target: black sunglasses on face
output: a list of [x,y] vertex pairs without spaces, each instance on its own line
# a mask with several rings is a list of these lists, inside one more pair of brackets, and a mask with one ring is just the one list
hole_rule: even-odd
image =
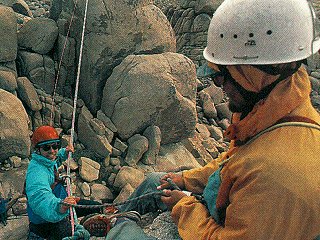
[[217,73],[213,74],[210,76],[214,84],[218,87],[222,87],[225,81],[225,77],[223,73],[221,72],[215,72]]
[[56,144],[45,144],[39,147],[41,148],[45,151],[47,152],[47,151],[51,150],[51,148],[54,150],[56,150],[60,148],[61,147],[59,143],[54,143]]

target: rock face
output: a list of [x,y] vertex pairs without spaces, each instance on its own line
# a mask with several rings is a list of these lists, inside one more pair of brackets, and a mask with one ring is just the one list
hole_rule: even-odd
[[135,133],[142,131],[152,124],[160,128],[162,136],[162,143],[176,142],[188,136],[193,132],[196,122],[195,98],[196,92],[196,83],[195,66],[190,60],[182,55],[173,53],[163,53],[165,54],[131,56],[127,57],[119,66],[114,69],[113,73],[107,81],[104,91],[101,109],[113,122],[117,128],[119,136],[125,140]]
[[30,81],[25,77],[20,77],[17,79],[18,87],[18,93],[19,97],[27,107],[33,111],[37,111],[41,110],[42,106],[38,96],[34,87]]
[[[101,92],[107,79],[110,75],[113,68],[117,65],[129,54],[154,53],[161,53],[170,51],[175,52],[175,37],[172,29],[167,19],[160,9],[150,3],[150,1],[142,0],[137,1],[115,0],[101,1],[103,0],[92,0],[90,4],[88,11],[82,68],[80,80],[80,97],[83,99],[90,110],[95,113],[99,108],[101,100]],[[66,1],[54,0],[53,4],[55,11],[51,14],[59,17],[58,22],[62,22],[70,19],[73,8],[74,1],[70,0]],[[71,38],[80,39],[83,24],[84,4],[80,4],[77,8],[75,22],[71,31]]]
[[0,147],[0,160],[5,159],[14,155],[20,155],[24,157],[28,156],[30,152],[30,141],[28,127],[28,117],[26,112],[21,102],[17,97],[10,93],[0,89]]
[[58,28],[56,23],[54,20],[46,18],[33,18],[24,24],[20,29],[18,33],[18,42],[19,46],[24,48],[35,52],[41,54],[47,54],[53,47],[58,35]]
[[211,19],[212,15],[217,8],[224,0],[181,0],[180,5],[178,6],[172,6],[168,8],[165,12],[166,15],[175,32],[177,40],[177,52],[181,53],[193,60],[196,65],[202,65],[206,63],[205,59],[202,55],[202,52],[206,45],[207,41],[207,32]]
[[47,93],[51,94],[53,92],[55,80],[55,70],[54,61],[49,56],[31,52],[25,51],[19,51],[17,58],[17,64],[19,65],[19,69],[18,74],[26,77],[33,83],[44,89]]
[[0,35],[0,40],[1,44],[0,51],[0,62],[6,62],[13,61],[16,59],[18,46],[17,43],[17,34],[16,17],[12,8],[3,6],[4,5],[0,5],[0,28],[2,33],[6,33]]

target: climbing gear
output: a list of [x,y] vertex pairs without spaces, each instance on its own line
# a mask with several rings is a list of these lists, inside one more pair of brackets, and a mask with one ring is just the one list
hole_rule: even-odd
[[89,231],[90,235],[93,236],[101,237],[106,236],[112,227],[116,224],[117,220],[131,220],[137,222],[141,220],[141,217],[139,213],[135,211],[129,211],[127,212],[118,213],[112,214],[91,214],[83,218],[80,222],[80,224],[84,226],[85,229]]
[[106,203],[95,205],[87,205],[71,204],[63,202],[59,203],[61,204],[75,208],[88,208],[86,209],[94,208],[98,208],[103,209],[107,207],[113,206],[115,207],[128,204],[129,203],[133,202],[137,202],[143,199],[158,196],[162,196],[164,192],[160,191],[154,191],[140,196],[138,197],[129,199],[121,202],[113,203]]
[[[83,23],[80,46],[78,66],[77,73],[75,91],[73,107],[73,113],[71,129],[71,135],[69,144],[73,147],[74,136],[75,130],[76,111],[77,107],[78,93],[80,78],[80,74],[82,59],[83,47],[84,43],[84,39],[86,24],[88,5],[88,0],[86,0],[85,7]],[[74,234],[74,226],[78,224],[78,221],[76,213],[72,206],[71,208],[70,206],[70,217],[72,232],[72,237]],[[70,176],[70,162],[72,158],[72,152],[70,151],[68,155],[67,166],[67,176]],[[71,185],[71,183],[70,178],[66,178],[68,196],[72,196]]]
[[89,240],[90,238],[90,233],[81,225],[76,225],[75,227],[75,231],[73,236],[69,237],[66,237],[61,240]]
[[59,136],[55,128],[54,128],[50,126],[41,126],[35,130],[32,136],[31,140],[33,147],[38,147],[46,144],[53,143],[59,143],[60,141]]
[[276,64],[297,61],[305,59],[318,51],[320,47],[320,40],[318,28],[319,24],[311,0],[245,0],[241,1],[229,0],[225,0],[220,6],[213,15],[208,32],[208,43],[203,53],[205,58],[210,62],[223,65],[254,64],[262,65],[267,64]]
[[58,66],[58,68],[54,84],[54,87],[52,95],[52,103],[50,117],[50,123],[51,127],[53,125],[54,115],[55,99],[56,95],[56,91],[60,74],[61,69],[64,55],[66,50],[72,25],[74,18],[76,9],[78,2],[78,0],[76,0],[74,4],[74,6],[67,32],[66,36],[62,50],[61,55]]

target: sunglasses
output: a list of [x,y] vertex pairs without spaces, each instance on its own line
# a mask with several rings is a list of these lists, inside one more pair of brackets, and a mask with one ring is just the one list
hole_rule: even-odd
[[223,73],[219,72],[218,72],[214,74],[213,74],[210,76],[212,81],[213,81],[214,84],[218,87],[222,87],[224,84],[226,79]]
[[62,144],[57,143],[53,144],[45,144],[39,147],[41,148],[45,151],[47,152],[48,151],[52,149],[55,150],[60,149],[61,145]]

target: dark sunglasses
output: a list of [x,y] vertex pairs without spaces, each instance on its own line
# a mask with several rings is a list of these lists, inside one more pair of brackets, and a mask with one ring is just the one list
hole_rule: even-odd
[[210,76],[214,84],[218,87],[222,87],[225,81],[225,77],[223,73],[219,72],[215,72],[217,73],[213,74]]
[[54,150],[60,149],[61,145],[62,144],[56,143],[54,144],[45,144],[40,146],[40,149],[41,147],[44,151],[48,151],[52,149],[51,148]]

